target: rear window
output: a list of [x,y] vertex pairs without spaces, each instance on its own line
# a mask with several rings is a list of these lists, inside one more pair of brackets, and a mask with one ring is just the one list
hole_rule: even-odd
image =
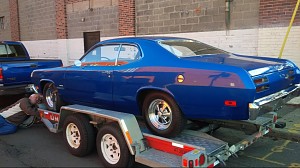
[[21,47],[23,46],[18,45],[14,45],[0,44],[0,58],[6,58],[8,57],[12,58],[27,57],[25,52],[23,48]]
[[172,53],[178,57],[189,57],[205,55],[225,54],[229,54],[228,53],[224,51],[219,49],[197,41],[191,40],[165,40],[163,41],[159,41],[159,44],[164,48]]

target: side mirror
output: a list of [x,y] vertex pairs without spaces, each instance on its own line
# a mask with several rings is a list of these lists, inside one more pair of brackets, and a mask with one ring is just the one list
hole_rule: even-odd
[[74,65],[79,67],[80,66],[82,65],[82,62],[79,60],[75,60]]

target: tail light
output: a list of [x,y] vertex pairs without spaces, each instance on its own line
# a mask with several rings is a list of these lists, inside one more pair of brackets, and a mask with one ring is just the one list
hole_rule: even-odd
[[205,162],[205,155],[203,154],[201,154],[199,158],[199,165],[202,166]]
[[187,167],[187,159],[183,159],[183,167]]
[[266,77],[262,77],[264,78],[260,78],[254,79],[254,83],[257,85],[268,82],[268,78]]
[[0,68],[0,80],[3,80],[3,70],[4,69]]
[[194,166],[194,162],[195,161],[191,160],[189,162],[189,168],[193,168]]
[[262,85],[264,86],[260,86],[256,87],[256,92],[261,92],[269,89],[269,85]]

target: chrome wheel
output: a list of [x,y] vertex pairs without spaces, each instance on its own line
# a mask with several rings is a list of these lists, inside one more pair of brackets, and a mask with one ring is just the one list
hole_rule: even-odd
[[69,123],[66,128],[66,136],[68,144],[73,148],[77,149],[80,145],[81,138],[80,136],[80,132],[77,126],[73,123]]
[[45,98],[47,103],[49,107],[53,108],[54,106],[55,101],[56,103],[56,97],[54,92],[53,89],[49,88],[46,90],[46,97]]
[[110,163],[111,164],[117,164],[119,162],[121,154],[120,146],[118,142],[114,136],[110,134],[106,134],[102,137],[101,142],[101,150],[104,157],[106,161]]
[[167,102],[161,99],[156,99],[152,101],[148,109],[148,116],[150,121],[154,127],[160,130],[164,130],[168,129],[171,124],[172,120],[172,110]]

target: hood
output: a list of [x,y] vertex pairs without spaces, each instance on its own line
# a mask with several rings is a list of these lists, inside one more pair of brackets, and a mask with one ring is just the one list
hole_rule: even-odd
[[239,55],[231,54],[213,54],[211,55],[207,55],[188,57],[184,57],[180,58],[182,59],[199,62],[203,62],[233,66],[242,68],[249,72],[250,75],[253,76],[259,75],[264,73],[268,73],[276,71],[280,71],[287,68],[293,68],[294,66],[290,63],[285,60],[281,59],[271,58],[262,57],[248,56]]

